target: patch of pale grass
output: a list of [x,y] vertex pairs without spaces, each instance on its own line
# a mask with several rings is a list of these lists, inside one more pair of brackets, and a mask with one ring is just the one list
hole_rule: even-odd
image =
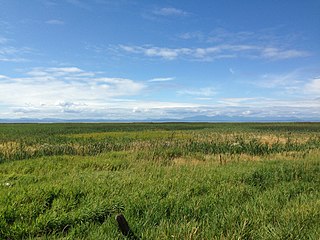
[[173,159],[173,162],[175,166],[188,165],[192,165],[196,166],[202,164],[206,164],[209,162],[201,160],[194,158],[186,158],[180,157],[178,158]]

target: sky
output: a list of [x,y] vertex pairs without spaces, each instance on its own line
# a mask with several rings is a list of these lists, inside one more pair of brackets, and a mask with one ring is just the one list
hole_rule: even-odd
[[199,116],[213,117],[218,116],[272,119],[285,119],[290,118],[320,120],[320,0],[270,0],[266,1],[248,0],[244,1],[232,0],[160,0],[28,0],[0,0],[0,119],[36,118],[121,120],[176,119],[195,118]]

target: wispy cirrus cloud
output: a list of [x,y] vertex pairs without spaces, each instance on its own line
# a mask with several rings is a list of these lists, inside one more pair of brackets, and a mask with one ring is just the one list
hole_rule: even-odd
[[288,72],[273,74],[275,73],[269,73],[263,74],[249,81],[249,83],[258,86],[256,87],[272,90],[273,93],[277,92],[278,95],[290,96],[311,97],[317,97],[320,93],[320,77],[311,77],[314,76],[318,76],[319,70],[313,69],[305,69],[301,68]]
[[204,87],[206,88],[201,88],[185,89],[177,91],[177,94],[180,95],[188,95],[204,97],[210,97],[215,95],[216,94],[216,90],[214,88],[210,87]]
[[[10,33],[10,31],[13,27],[11,23],[8,22],[1,19],[0,20],[0,28],[1,34],[6,34]],[[3,37],[5,36],[0,36]]]
[[[311,55],[311,53],[307,51],[295,49],[294,46],[298,39],[302,38],[298,33],[292,34],[285,34],[278,28],[274,28],[262,29],[258,31],[243,31],[233,32],[223,28],[217,28],[209,32],[205,33],[200,31],[188,32],[181,33],[176,36],[180,39],[187,40],[196,40],[201,42],[204,44],[210,44],[214,43],[217,46],[251,46],[249,47],[255,51],[247,52],[247,57],[268,59],[273,60],[282,60],[296,58],[307,57]],[[242,49],[246,51],[250,49]],[[223,49],[227,51],[226,47]]]
[[0,62],[23,62],[28,60],[23,56],[27,53],[29,53],[32,51],[28,48],[21,48],[10,46],[1,46],[0,44]]
[[258,99],[259,101],[259,98],[242,98],[239,97],[235,98],[223,98],[218,101],[220,103],[226,106],[232,106],[234,107],[239,106],[237,107],[243,106],[250,103],[257,102]]
[[260,34],[249,31],[243,31],[233,32],[223,28],[217,28],[206,34],[203,33],[201,34],[205,36],[204,40],[207,42],[212,43],[222,43],[220,42],[237,43],[250,42],[253,38],[256,42],[256,38]]
[[27,47],[18,47],[11,44],[11,40],[4,37],[0,37],[0,62],[20,62],[27,61],[27,59],[25,57],[26,54],[29,54],[33,52],[33,51],[31,48]]
[[191,13],[179,8],[171,7],[158,7],[151,9],[147,9],[143,12],[142,13],[142,17],[149,20],[156,21],[170,20],[183,19],[187,17],[192,15]]
[[4,44],[8,42],[9,40],[7,38],[3,37],[0,36],[0,44]]
[[175,80],[175,77],[165,77],[161,78],[154,78],[147,81],[149,82],[164,82],[171,81]]
[[49,19],[51,20],[47,20],[45,23],[52,25],[63,25],[66,23],[64,21],[57,19]]
[[[320,106],[320,102],[312,98],[305,96],[304,97],[300,96],[301,97],[292,97],[285,99],[280,99],[263,97],[241,98],[223,98],[217,101],[222,105],[219,106],[228,106],[245,108],[258,109],[263,112],[264,108],[274,109],[275,112],[279,112],[284,110],[286,108],[291,109],[295,109],[301,111],[305,108],[313,109],[320,113],[320,108],[316,109]],[[289,111],[288,109],[284,111]]]
[[158,57],[170,60],[176,59],[178,57],[184,55],[189,55],[190,53],[190,49],[186,48],[180,48],[182,49],[174,48],[176,49],[170,48],[165,48],[149,46],[136,46],[120,45],[115,49],[122,50],[128,53],[137,54],[141,54],[145,56],[152,57]]
[[200,31],[194,31],[190,32],[186,32],[180,33],[176,35],[179,40],[180,40],[180,39],[189,41],[191,40],[195,40],[199,42],[206,42],[206,40],[207,36],[205,34]]
[[293,49],[285,49],[265,47],[256,45],[240,44],[223,44],[209,47],[201,48],[178,48],[158,47],[150,45],[139,46],[119,45],[116,49],[132,54],[139,54],[148,57],[156,57],[168,60],[181,59],[195,60],[212,61],[217,59],[228,58],[245,58],[254,59],[258,58],[262,59],[279,60],[294,58],[305,57],[311,55],[305,51],[301,51]]
[[320,93],[320,77],[315,77],[315,78],[309,81],[304,87],[304,91],[310,94],[317,94],[319,97]]
[[296,58],[303,57],[307,57],[311,55],[309,52],[305,51],[301,51],[293,49],[285,50],[287,49],[280,49],[272,47],[267,47],[263,49],[262,48],[261,55],[264,58],[277,60],[286,59]]
[[30,76],[35,78],[48,77],[52,78],[63,77],[63,79],[67,79],[72,78],[70,79],[75,79],[79,77],[91,77],[95,76],[95,73],[91,72],[86,72],[76,67],[54,67],[50,68],[34,68],[30,71],[26,72],[26,74]]
[[258,77],[258,79],[252,82],[258,86],[265,88],[275,88],[282,91],[286,89],[288,90],[291,89],[299,89],[304,82],[300,72],[296,70],[291,72],[274,74],[273,73],[269,73],[263,74],[262,75]]
[[158,8],[152,11],[152,12],[154,15],[163,16],[175,16],[182,17],[190,15],[188,12],[181,9],[176,8],[172,7],[165,7],[163,8]]
[[271,28],[266,28],[255,31],[246,30],[242,31],[231,31],[225,28],[214,28],[213,30],[206,32],[198,31],[184,32],[177,34],[177,37],[184,40],[198,40],[205,43],[226,44],[251,44],[267,46],[293,46],[299,40],[303,39],[303,35],[296,32],[292,33],[285,33],[281,27],[275,27]]

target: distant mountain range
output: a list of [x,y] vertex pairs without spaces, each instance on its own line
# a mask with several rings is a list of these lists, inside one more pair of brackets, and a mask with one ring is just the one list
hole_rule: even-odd
[[199,115],[197,116],[187,117],[179,119],[172,118],[152,119],[153,118],[147,119],[142,119],[144,120],[138,119],[71,119],[49,118],[30,118],[8,119],[0,119],[0,123],[55,123],[90,122],[94,123],[95,122],[156,122],[320,122],[320,118],[313,118],[281,117],[254,117],[232,116],[211,116]]

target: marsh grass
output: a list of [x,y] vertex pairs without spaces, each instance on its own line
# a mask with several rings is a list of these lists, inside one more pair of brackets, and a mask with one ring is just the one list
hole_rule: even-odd
[[[320,209],[320,161],[319,132],[315,125],[271,124],[219,124],[133,124],[117,125],[99,124],[49,125],[1,125],[2,133],[1,146],[9,146],[12,152],[23,152],[18,159],[16,154],[7,154],[0,166],[0,239],[125,239],[118,230],[114,217],[119,211],[125,215],[134,233],[142,239],[319,239]],[[67,148],[58,149],[61,145]],[[296,126],[297,132],[291,126]],[[45,145],[46,151],[41,148]],[[44,138],[50,133],[50,137]]]
[[[94,156],[102,153],[118,151],[124,151],[137,152],[141,153],[146,152],[147,158],[152,152],[152,159],[155,160],[171,159],[183,156],[183,157],[196,154],[228,154],[232,155],[245,154],[253,156],[260,155],[267,155],[276,153],[295,152],[306,152],[320,147],[320,138],[319,133],[305,132],[281,132],[276,134],[265,131],[256,131],[254,128],[250,130],[247,125],[234,129],[233,133],[227,128],[228,124],[221,126],[221,129],[209,128],[194,130],[163,130],[161,124],[158,125],[159,129],[155,130],[155,124],[145,125],[145,130],[136,131],[111,131],[92,133],[78,133],[76,126],[74,130],[74,134],[67,133],[63,134],[59,131],[53,134],[51,129],[42,129],[44,133],[51,134],[48,138],[46,135],[37,135],[38,125],[33,125],[19,126],[22,133],[17,139],[11,139],[10,134],[6,134],[0,142],[0,162],[15,160],[20,160],[40,157],[45,156],[68,155],[83,156]],[[30,131],[22,132],[23,127],[29,127],[35,131],[32,135]],[[212,125],[208,124],[207,128]],[[31,136],[38,136],[34,138]]]

